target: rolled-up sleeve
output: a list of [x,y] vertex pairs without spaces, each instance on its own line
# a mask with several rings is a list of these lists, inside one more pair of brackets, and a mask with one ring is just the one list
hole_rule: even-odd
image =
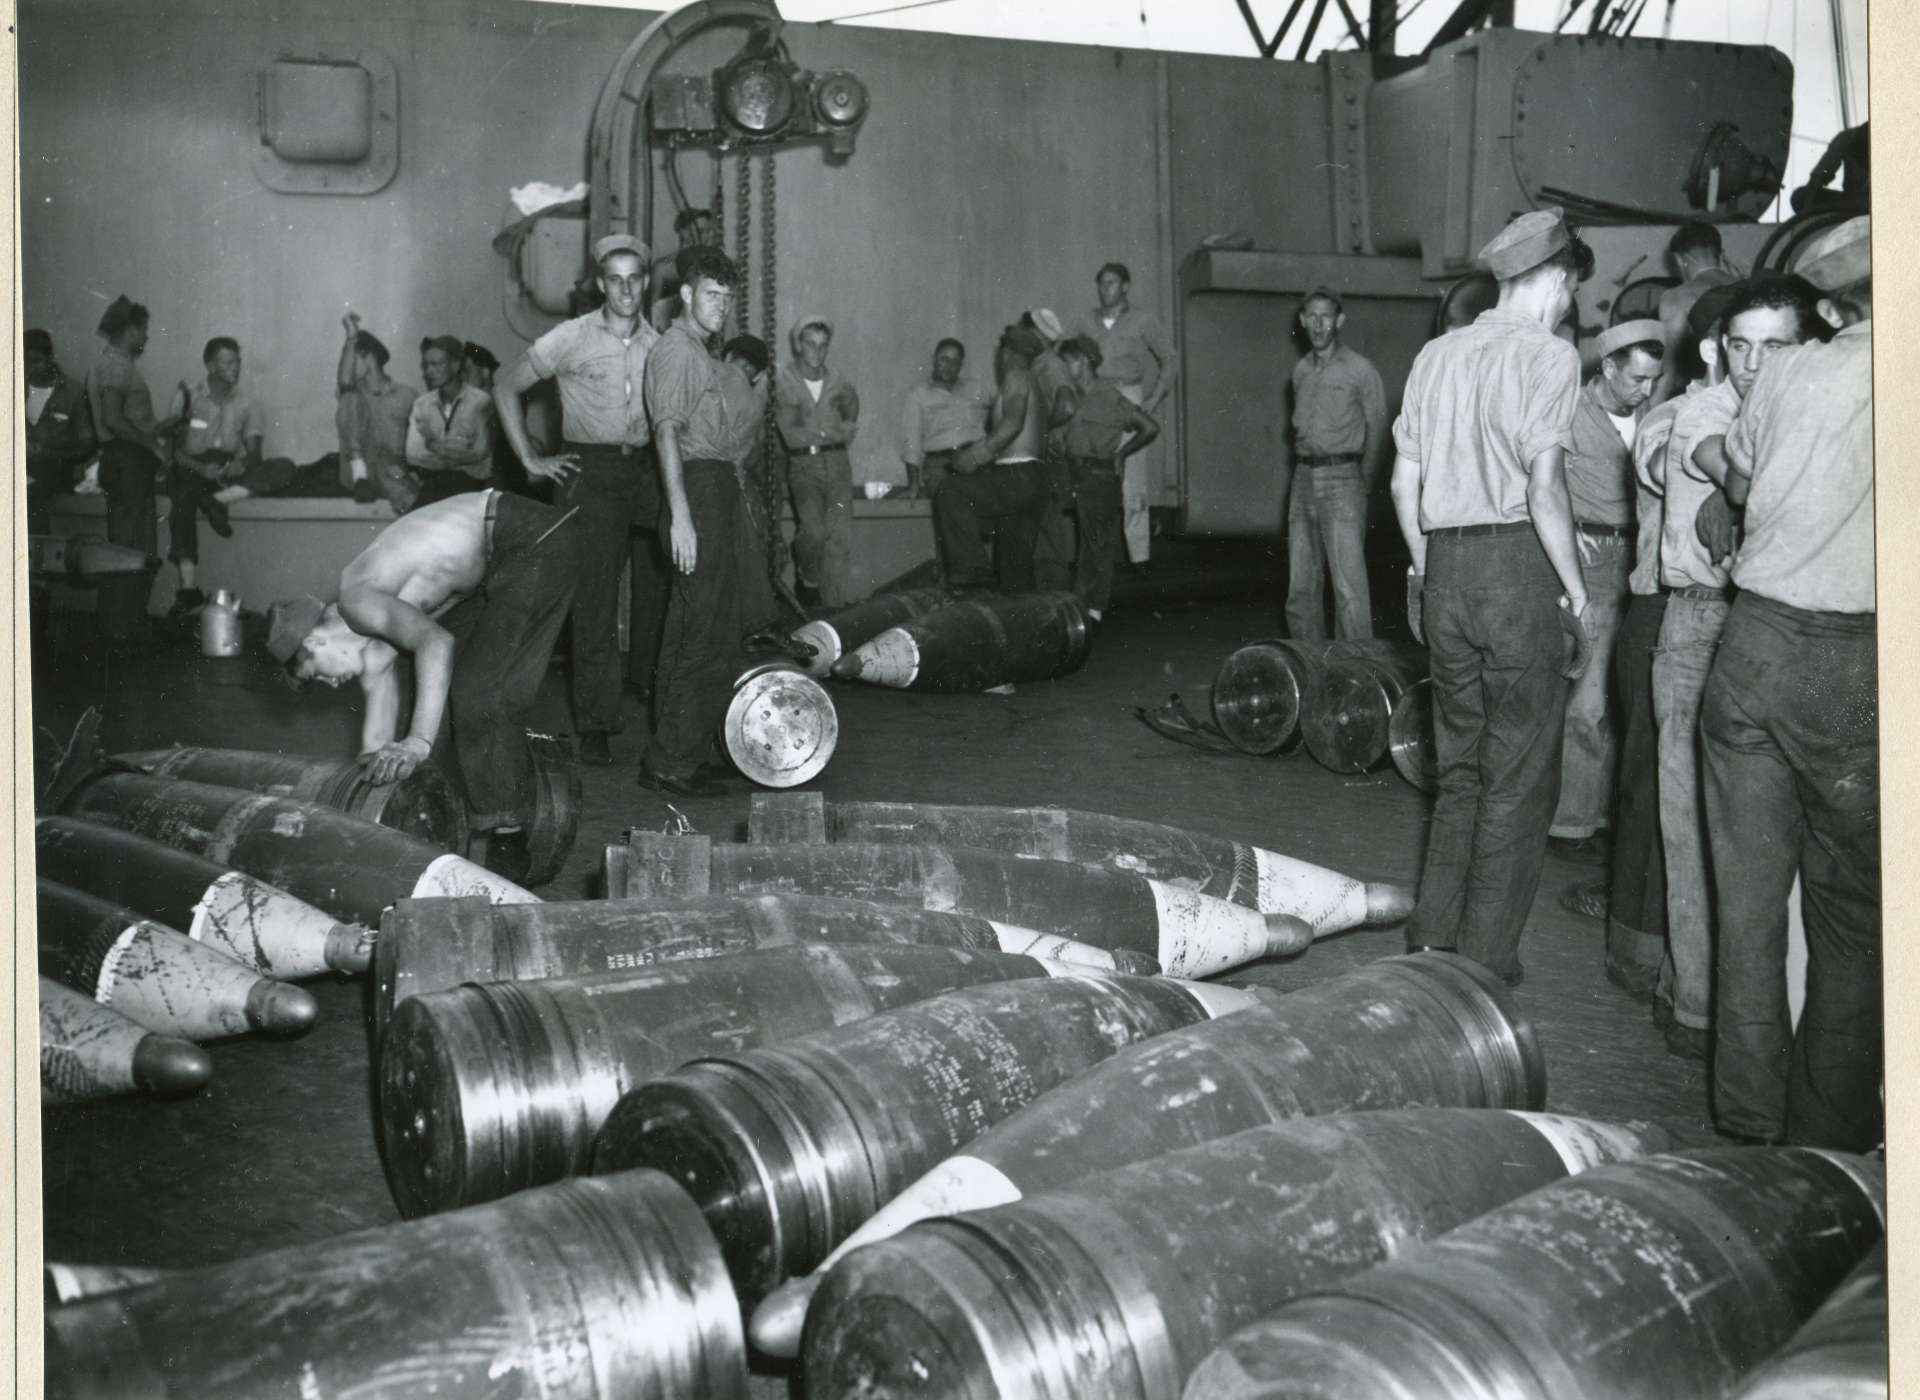
[[712,380],[711,365],[703,362],[705,352],[684,337],[670,334],[655,345],[647,358],[644,374],[644,395],[647,412],[656,433],[671,425],[678,431],[686,430],[695,406]]
[[1430,375],[1428,358],[1424,350],[1416,360],[1405,385],[1401,411],[1393,424],[1392,433],[1394,447],[1397,454],[1415,462],[1424,463],[1424,455],[1419,414]]
[[544,333],[530,346],[527,354],[528,362],[541,379],[553,378],[566,363],[567,356],[575,341],[575,330],[572,322],[563,322]]
[[1740,411],[1725,434],[1724,447],[1730,465],[1744,476],[1751,477],[1758,457],[1758,440],[1759,418],[1766,402],[1760,392],[1766,376],[1765,366],[1743,403]]
[[1579,354],[1572,346],[1560,343],[1560,353],[1547,353],[1540,356],[1527,384],[1527,401],[1515,443],[1516,451],[1523,469],[1529,467],[1535,457],[1553,447],[1571,448],[1573,444],[1572,428],[1580,387]]

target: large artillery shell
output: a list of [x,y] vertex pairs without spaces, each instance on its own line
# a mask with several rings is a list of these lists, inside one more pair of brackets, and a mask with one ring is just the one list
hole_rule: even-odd
[[661,894],[740,893],[804,893],[917,904],[1053,933],[1099,948],[1130,951],[1155,960],[1168,976],[1203,977],[1260,957],[1298,953],[1321,931],[1288,914],[1264,914],[1232,902],[1129,873],[1076,863],[1025,859],[999,852],[926,846],[867,844],[792,845],[714,844],[705,836],[679,837],[636,831],[608,851],[608,891],[639,897]]
[[30,572],[38,577],[57,578],[69,583],[84,584],[119,575],[139,574],[158,568],[159,558],[132,547],[111,543],[97,536],[31,535],[29,541]]
[[739,679],[722,721],[722,733],[729,757],[749,780],[770,788],[789,788],[809,781],[824,770],[836,749],[839,730],[837,712],[825,688],[795,664],[783,659],[754,664]]
[[361,972],[370,964],[373,940],[369,927],[342,923],[305,901],[242,872],[228,869],[204,858],[125,831],[67,817],[43,817],[35,825],[37,873],[126,906],[273,977],[301,978],[329,971]]
[[1401,886],[1361,880],[1276,852],[1159,823],[1070,809],[841,801],[829,803],[818,793],[755,794],[749,820],[749,842],[770,844],[815,839],[847,843],[918,844],[991,850],[1032,859],[1086,863],[1153,879],[1269,913],[1285,913],[1305,920],[1317,934],[1403,919],[1412,909],[1413,892]]
[[43,975],[39,979],[41,1096],[43,1103],[74,1103],[139,1091],[174,1097],[196,1092],[211,1078],[212,1064],[206,1052],[185,1039],[156,1034],[85,995]]
[[167,1276],[168,1271],[134,1266],[74,1264],[48,1260],[42,1265],[44,1301],[50,1305],[60,1305],[148,1284]]
[[[1384,959],[1223,1020],[1193,1025],[1130,1047],[1008,1117],[906,1188],[841,1244],[827,1263],[929,1217],[988,1207],[1071,1185],[1086,1177],[1281,1120],[1364,1109],[1423,1107],[1538,1109],[1546,1103],[1545,1063],[1532,1028],[1516,1011],[1509,988],[1475,962],[1443,953]],[[759,1350],[789,1357],[798,1350],[802,1322],[822,1275],[783,1284],[754,1313],[750,1335]]]
[[994,952],[940,948],[818,945],[775,949],[577,978],[467,986],[413,997],[399,1004],[381,1050],[381,1106],[389,1181],[403,1214],[414,1215],[488,1199],[586,1171],[595,1134],[622,1095],[692,1059],[736,1051],[844,1024],[957,987],[1010,978],[1047,976],[1050,968],[1039,960]]
[[1330,660],[1308,696],[1300,724],[1306,747],[1315,760],[1335,772],[1360,773],[1373,767],[1388,753],[1390,721],[1396,704],[1428,670],[1425,650],[1398,644],[1388,644],[1370,654]]
[[805,668],[816,679],[828,676],[839,659],[886,630],[934,612],[952,602],[953,594],[942,586],[898,592],[879,592],[827,618],[808,621],[790,633],[793,639],[813,646],[814,655]]
[[339,760],[234,749],[183,747],[115,754],[114,761],[162,778],[174,778],[289,798],[333,808],[421,839],[441,850],[466,851],[469,825],[465,803],[443,771],[431,762],[422,762],[408,777],[390,785],[368,782],[364,766],[356,759]]
[[84,782],[64,805],[65,814],[139,834],[243,871],[301,898],[338,918],[377,927],[384,907],[405,896],[481,894],[498,902],[535,902],[536,895],[470,861],[394,830],[316,804],[184,780],[108,772]]
[[809,1397],[1026,1397],[1030,1400],[1177,1400],[1187,1376],[1223,1338],[1310,1288],[1328,1284],[1571,1173],[1665,1148],[1665,1132],[1514,1113],[1425,1108],[1303,1120],[1258,1128],[1007,1205],[914,1225],[898,1237],[853,1251],[831,1269],[806,1325],[805,1378]]
[[1317,641],[1273,639],[1241,646],[1224,660],[1211,689],[1211,708],[1217,725],[1234,746],[1252,755],[1282,752],[1297,743],[1307,700],[1330,661],[1347,656],[1363,656],[1393,644],[1374,641]]
[[37,882],[39,968],[46,975],[158,1034],[200,1040],[257,1031],[294,1036],[309,1030],[318,1012],[314,998],[302,988],[263,977],[256,970],[114,903],[43,878]]
[[412,1400],[433,1395],[510,1400],[682,1400],[745,1400],[748,1389],[738,1310],[712,1237],[686,1194],[656,1173],[633,1173],[567,1182],[453,1214],[348,1235],[183,1274],[49,1311],[45,1324],[47,1395],[72,1400],[113,1400],[134,1395],[199,1400],[312,1397],[316,1400]]
[[1307,1400],[1413,1397],[1454,1400],[1496,1395],[1511,1400],[1652,1400],[1723,1395],[1793,1334],[1884,1233],[1884,1172],[1875,1161],[1809,1149],[1725,1148],[1683,1152],[1603,1168],[1539,1189],[1393,1261],[1301,1298],[1229,1339],[1194,1372],[1185,1393],[1194,1400],[1296,1397]]
[[1423,678],[1407,690],[1394,705],[1389,728],[1389,755],[1396,769],[1409,784],[1423,792],[1432,793],[1438,788],[1438,766],[1433,733],[1433,696],[1431,678]]
[[1735,1397],[1739,1400],[1886,1400],[1890,1388],[1888,1274],[1887,1242],[1884,1237],[1783,1347],[1751,1376]]
[[883,631],[835,663],[832,674],[843,679],[857,679],[889,687],[954,692],[975,692],[1016,682],[1045,680],[1071,673],[1084,663],[1091,643],[1089,621],[1082,602],[1069,592],[1014,595],[977,595],[958,600],[929,614]]
[[[1116,955],[1043,934],[966,915],[897,904],[807,895],[704,895],[668,898],[589,900],[497,905],[480,898],[401,900],[383,917],[376,955],[376,1022],[383,1026],[394,1005],[408,997],[469,982],[524,981],[633,970],[664,963],[804,944],[909,944],[927,947],[1017,952],[1068,962],[1113,967]],[[1113,970],[1152,973],[1151,960],[1141,959]]]
[[691,1063],[625,1097],[605,1124],[594,1158],[597,1171],[644,1164],[669,1172],[693,1193],[712,1224],[742,1297],[757,1297],[786,1277],[812,1269],[843,1239],[925,1169],[1045,1092],[1130,1044],[1267,999],[1231,988],[1104,974],[1078,975],[971,988],[780,1045]]

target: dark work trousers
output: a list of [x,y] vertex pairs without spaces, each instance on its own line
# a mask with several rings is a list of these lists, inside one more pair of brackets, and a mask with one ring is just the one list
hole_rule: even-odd
[[941,483],[951,475],[952,464],[958,454],[959,449],[939,449],[925,452],[923,465],[917,474],[919,493],[929,499],[934,495]]
[[169,468],[168,483],[169,510],[168,525],[169,547],[168,560],[173,563],[198,562],[198,518],[208,500],[219,485],[197,472],[176,463]]
[[1615,647],[1612,676],[1615,704],[1622,719],[1604,967],[1610,980],[1639,996],[1651,996],[1663,957],[1667,923],[1665,864],[1659,813],[1657,728],[1653,705],[1652,661],[1667,603],[1666,594],[1633,595]]
[[1041,508],[1035,542],[1034,559],[1035,586],[1041,591],[1062,592],[1071,590],[1075,552],[1074,521],[1070,513],[1073,500],[1071,468],[1066,459],[1050,457],[1044,463],[1048,478],[1048,499]]
[[455,469],[439,470],[420,470],[416,472],[422,484],[412,506],[415,510],[432,503],[460,494],[487,489],[490,483],[486,477],[476,477]]
[[1558,615],[1559,582],[1530,522],[1434,531],[1429,538],[1423,616],[1432,679],[1438,788],[1419,896],[1410,924],[1409,943],[1454,947],[1506,978],[1519,976],[1518,944],[1538,887],[1549,823],[1558,795],[1563,721],[1569,683],[1562,677],[1563,635]]
[[581,573],[582,512],[566,519],[566,511],[498,491],[490,499],[486,569],[480,587],[440,618],[457,645],[448,701],[455,754],[467,790],[471,826],[483,831],[526,824],[534,816],[535,780],[526,726]]
[[741,504],[737,526],[741,630],[744,635],[775,626],[781,621],[781,604],[773,586],[768,567],[769,524],[765,507],[765,493],[758,473],[748,467],[736,467],[736,478],[741,490]]
[[1070,465],[1073,499],[1079,534],[1079,548],[1074,570],[1074,589],[1088,608],[1103,613],[1109,603],[1122,544],[1122,505],[1120,473],[1109,458],[1073,458]]
[[580,506],[579,581],[572,606],[572,694],[575,730],[617,732],[622,728],[622,678],[617,629],[619,579],[628,559],[630,527],[641,513],[648,491],[658,492],[655,463],[650,448],[583,444],[565,441],[561,452],[574,454],[579,470],[555,491],[555,504],[564,509]]
[[626,675],[628,684],[644,697],[652,696],[663,628],[671,590],[671,562],[660,533],[664,497],[655,461],[649,457],[649,469],[641,489],[630,532],[629,631]]
[[[109,440],[102,445],[100,479],[107,506],[106,526],[109,542],[137,548],[152,556],[158,550],[156,476],[161,467],[160,458],[143,446],[119,440]],[[99,586],[99,611],[103,636],[110,641],[134,641],[144,636],[146,607],[153,587],[153,573],[149,571],[134,575],[116,575]]]
[[[698,459],[683,463],[683,480],[696,539],[695,568],[690,574],[674,570],[655,686],[655,727],[646,760],[655,773],[680,779],[689,776],[707,759],[728,704],[742,662],[739,569],[741,492],[732,462]],[[670,513],[663,511],[659,529],[663,543],[670,539]]]
[[[1718,934],[1715,991],[1714,1118],[1722,1130],[1853,1152],[1868,1151],[1882,1140],[1881,898],[1875,616],[1809,612],[1748,593],[1738,597],[1730,610],[1702,701],[1703,778]],[[1806,998],[1797,1032],[1791,1028],[1785,971],[1788,936],[1787,900],[1796,871],[1801,879],[1808,962]]]
[[[969,474],[948,476],[934,496],[935,527],[948,584],[955,587],[981,587],[996,583],[1005,592],[1032,592],[1035,588],[1034,554],[1041,513],[1051,501],[1051,479],[1046,465],[1038,460],[984,465]],[[993,559],[990,565],[982,531],[989,524],[994,531]]]

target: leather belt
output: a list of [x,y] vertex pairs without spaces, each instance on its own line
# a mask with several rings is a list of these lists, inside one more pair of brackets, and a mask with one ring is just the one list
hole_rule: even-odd
[[1594,537],[1622,539],[1632,538],[1635,532],[1632,526],[1582,522],[1577,522],[1575,527],[1578,532]]
[[563,440],[561,451],[613,452],[617,450],[622,457],[633,457],[645,454],[648,450],[649,444],[643,443],[639,444],[625,443],[616,444],[608,443],[585,443],[568,440]]
[[1727,586],[1718,586],[1691,585],[1677,588],[1662,588],[1669,597],[1700,601],[1728,601],[1731,596],[1731,589]]
[[1310,467],[1318,467],[1361,462],[1361,454],[1356,452],[1332,454],[1303,454],[1296,456],[1295,463]]
[[798,450],[802,455],[814,456],[837,452],[847,451],[844,445],[811,445]]
[[1501,535],[1525,531],[1530,532],[1534,529],[1533,522],[1526,520],[1439,528],[1429,532],[1431,536],[1460,537]]

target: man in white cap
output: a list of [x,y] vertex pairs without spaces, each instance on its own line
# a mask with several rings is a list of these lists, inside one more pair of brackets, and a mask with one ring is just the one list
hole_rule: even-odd
[[1298,320],[1309,341],[1309,352],[1296,363],[1291,374],[1294,457],[1288,507],[1288,588],[1286,610],[1290,637],[1312,640],[1326,639],[1324,582],[1330,572],[1335,596],[1335,636],[1342,641],[1372,638],[1371,602],[1364,551],[1369,499],[1378,474],[1377,458],[1387,436],[1387,406],[1382,380],[1372,362],[1341,342],[1345,318],[1342,298],[1324,285],[1311,291],[1299,307]]
[[[649,351],[659,337],[642,315],[649,249],[632,234],[612,233],[598,240],[593,249],[602,307],[557,325],[540,337],[496,382],[493,394],[500,428],[532,478],[554,481],[556,504],[581,507],[580,578],[572,609],[572,695],[580,759],[600,767],[614,762],[608,736],[622,729],[622,674],[617,632],[618,587],[630,553],[637,568],[654,567],[652,552],[630,550],[629,528],[657,526],[662,495],[652,456],[644,393],[644,372]],[[521,397],[549,377],[557,382],[562,410],[562,450],[555,454],[534,449],[527,432]],[[664,593],[668,583],[662,575],[655,586]]]
[[1564,469],[1589,607],[1583,621],[1594,645],[1593,663],[1573,687],[1567,703],[1559,800],[1549,833],[1549,848],[1583,863],[1600,864],[1606,859],[1600,831],[1610,824],[1617,757],[1616,725],[1607,694],[1613,648],[1624,613],[1633,563],[1635,486],[1632,450],[1637,425],[1661,372],[1665,349],[1664,332],[1658,321],[1637,319],[1608,328],[1587,347],[1584,358],[1591,369],[1576,406]]
[[939,341],[934,350],[930,378],[915,384],[907,393],[902,416],[902,458],[909,474],[910,494],[928,499],[947,474],[956,453],[985,435],[988,400],[974,381],[964,375],[966,351],[961,341],[948,336]]
[[[1717,1128],[1736,1137],[1866,1152],[1883,1139],[1879,765],[1875,614],[1870,222],[1862,215],[1815,240],[1795,270],[1821,292],[1818,314],[1838,331],[1830,342],[1779,349],[1762,366],[1723,441],[1728,497],[1745,503],[1744,535],[1730,574],[1736,589],[1702,701],[1703,778],[1718,919],[1713,1108]],[[1808,955],[1806,999],[1797,1031],[1790,1028],[1785,972],[1788,894],[1796,872],[1801,876]],[[1707,439],[1694,455],[1710,459],[1715,440]]]
[[1671,1053],[1703,1061],[1708,1058],[1712,992],[1712,929],[1704,809],[1701,801],[1699,728],[1702,695],[1732,600],[1725,560],[1703,544],[1696,529],[1700,510],[1720,491],[1725,472],[1724,452],[1697,453],[1703,441],[1723,438],[1767,358],[1808,338],[1818,323],[1814,289],[1798,277],[1770,277],[1735,286],[1721,316],[1720,331],[1699,352],[1727,368],[1725,381],[1680,400],[1658,482],[1664,495],[1658,578],[1668,597],[1651,674],[1658,731],[1660,817],[1668,887],[1668,952],[1661,971],[1656,1003]]
[[[1409,618],[1430,649],[1438,787],[1419,897],[1407,934],[1410,947],[1455,950],[1480,961],[1512,985],[1523,979],[1517,948],[1538,887],[1549,820],[1557,799],[1566,680],[1584,670],[1589,645],[1578,621],[1588,606],[1563,468],[1581,383],[1578,351],[1552,333],[1572,302],[1578,278],[1575,254],[1559,208],[1518,217],[1482,250],[1481,259],[1499,283],[1498,303],[1470,324],[1427,343],[1413,364],[1395,431],[1392,499],[1413,560],[1409,583]],[[1563,632],[1575,634],[1575,661],[1563,670]]]
[[796,595],[801,602],[837,608],[853,601],[850,579],[852,484],[848,451],[858,429],[860,406],[855,386],[827,365],[834,331],[827,317],[809,313],[797,319],[790,337],[794,360],[777,371],[773,390],[777,424],[789,454],[788,481],[797,523],[793,547]]

